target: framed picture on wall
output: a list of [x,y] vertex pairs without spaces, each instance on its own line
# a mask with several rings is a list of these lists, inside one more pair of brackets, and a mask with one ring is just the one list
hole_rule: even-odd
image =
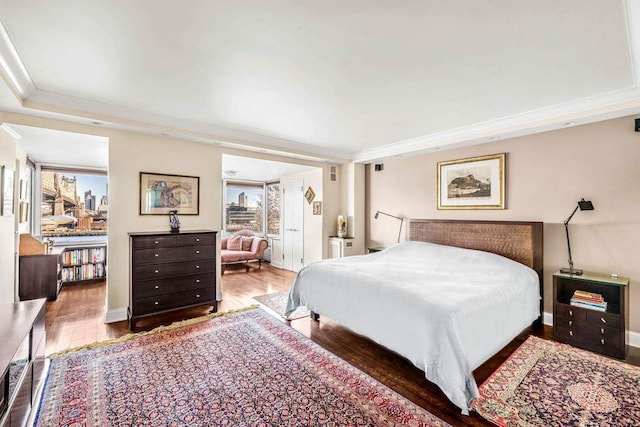
[[505,209],[505,153],[441,162],[437,163],[437,184],[438,192],[437,199],[437,209]]
[[1,211],[3,216],[13,215],[14,211],[13,209],[14,191],[14,170],[6,166],[2,166],[2,173],[1,180],[2,190],[2,194]]
[[320,201],[314,201],[312,207],[313,205],[313,215],[321,215],[322,213],[322,202]]
[[176,209],[178,214],[187,215],[199,215],[199,177],[189,176],[140,172],[140,215],[165,215]]

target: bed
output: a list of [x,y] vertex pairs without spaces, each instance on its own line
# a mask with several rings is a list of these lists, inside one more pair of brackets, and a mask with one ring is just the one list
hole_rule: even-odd
[[440,387],[446,396],[467,415],[470,400],[479,395],[472,371],[496,353],[532,323],[540,324],[542,316],[542,265],[543,243],[541,222],[518,222],[427,220],[412,219],[407,222],[407,241],[373,254],[320,261],[304,267],[297,275],[289,295],[287,314],[299,306],[306,306],[315,320],[322,314],[396,352],[425,372],[426,378]]

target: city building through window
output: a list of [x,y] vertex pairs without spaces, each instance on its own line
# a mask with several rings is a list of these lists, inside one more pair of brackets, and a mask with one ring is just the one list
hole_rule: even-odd
[[107,235],[108,209],[108,179],[106,174],[98,174],[79,172],[69,172],[51,169],[42,169],[41,174],[41,236],[46,237],[62,237],[100,235]]
[[258,234],[264,234],[264,217],[263,213],[264,209],[263,203],[264,199],[265,187],[264,183],[234,182],[226,181],[225,208],[225,231],[232,233],[241,230],[251,230]]

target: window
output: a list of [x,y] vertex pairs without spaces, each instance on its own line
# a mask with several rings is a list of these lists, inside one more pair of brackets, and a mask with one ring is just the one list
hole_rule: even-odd
[[263,183],[239,182],[226,181],[225,206],[225,230],[231,233],[245,229],[253,231],[259,234],[264,234],[264,228],[263,203],[265,189]]
[[107,196],[108,180],[106,174],[86,172],[65,171],[52,169],[41,169],[41,232],[43,237],[59,237],[97,235],[107,235],[108,200]]
[[280,182],[270,183],[266,185],[266,195],[267,205],[266,209],[267,213],[267,235],[280,235],[280,205],[281,207],[280,198]]

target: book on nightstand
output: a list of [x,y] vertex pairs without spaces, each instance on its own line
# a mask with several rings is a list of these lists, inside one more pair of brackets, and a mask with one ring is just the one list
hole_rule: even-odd
[[586,291],[576,290],[573,295],[570,301],[570,305],[575,306],[591,309],[599,311],[606,311],[607,303],[601,294],[588,292]]

